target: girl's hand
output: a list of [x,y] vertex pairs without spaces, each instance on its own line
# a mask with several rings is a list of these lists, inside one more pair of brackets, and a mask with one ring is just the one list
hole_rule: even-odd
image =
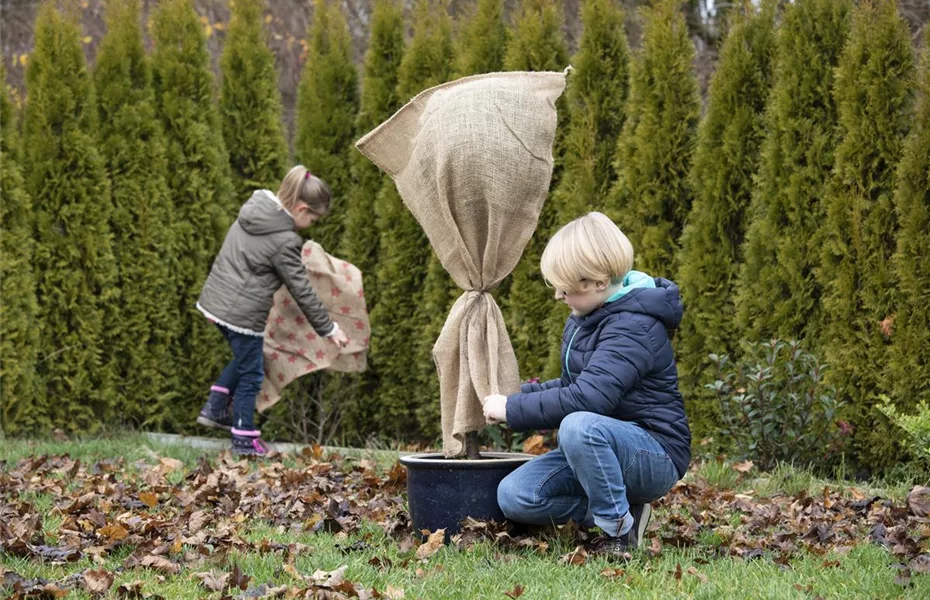
[[489,423],[506,423],[506,409],[507,397],[499,394],[491,395],[485,397],[483,407],[484,416]]
[[328,339],[334,343],[340,348],[344,348],[349,344],[349,340],[345,332],[339,329],[328,338]]

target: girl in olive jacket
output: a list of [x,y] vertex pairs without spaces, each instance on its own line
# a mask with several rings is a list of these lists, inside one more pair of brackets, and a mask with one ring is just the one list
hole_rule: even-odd
[[269,190],[257,190],[241,208],[237,219],[231,227],[202,290],[197,307],[211,322],[215,323],[231,347],[233,356],[214,385],[196,421],[205,426],[231,430],[234,453],[242,455],[264,455],[268,450],[254,426],[256,398],[264,378],[263,355],[264,328],[277,290],[284,283],[316,333],[343,347],[347,342],[346,336],[330,318],[327,311],[311,287],[309,278],[301,260],[302,239],[297,233],[328,213],[331,201],[331,192],[325,182],[310,173],[304,166],[298,165],[291,169],[284,179],[276,195]]

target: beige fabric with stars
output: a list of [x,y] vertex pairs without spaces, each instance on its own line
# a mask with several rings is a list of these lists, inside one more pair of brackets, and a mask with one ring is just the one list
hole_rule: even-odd
[[370,337],[370,327],[365,299],[361,272],[354,265],[327,254],[320,245],[308,240],[302,249],[302,261],[309,275],[312,287],[327,309],[331,317],[347,335],[350,344],[343,349],[315,332],[284,285],[276,294],[265,330],[264,347],[264,360],[265,378],[257,400],[257,410],[264,412],[278,401],[285,386],[301,376],[323,369],[345,372],[365,371]]
[[535,227],[550,184],[553,166],[552,149],[557,125],[555,102],[564,90],[566,73],[540,72],[507,72],[468,77],[424,91],[357,143],[359,150],[392,177],[405,204],[422,227],[444,268],[464,292],[452,308],[432,353],[439,375],[444,454],[451,457],[463,454],[465,435],[485,427],[481,401],[489,394],[508,394],[520,391],[517,363],[501,312],[490,292],[514,269]]

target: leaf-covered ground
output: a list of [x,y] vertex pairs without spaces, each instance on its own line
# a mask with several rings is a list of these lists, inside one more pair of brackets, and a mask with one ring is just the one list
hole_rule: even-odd
[[[0,592],[11,598],[105,597],[122,598],[381,598],[728,597],[930,597],[930,489],[918,486],[896,501],[849,487],[818,486],[789,493],[738,486],[739,491],[710,485],[705,477],[693,472],[657,505],[644,550],[625,561],[610,561],[594,553],[597,533],[572,526],[526,530],[492,523],[470,522],[444,547],[441,532],[422,537],[411,528],[405,505],[405,469],[398,464],[383,468],[369,459],[348,459],[316,449],[261,462],[236,460],[222,452],[187,462],[155,453],[140,459],[114,456],[88,460],[61,454],[28,456],[0,462]],[[726,466],[734,482],[747,478],[751,463]]]

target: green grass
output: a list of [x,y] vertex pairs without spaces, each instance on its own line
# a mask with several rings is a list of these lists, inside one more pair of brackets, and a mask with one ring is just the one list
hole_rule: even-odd
[[[930,598],[930,576],[914,574],[908,587],[895,583],[897,560],[886,550],[865,540],[844,554],[796,555],[786,567],[766,555],[752,560],[719,556],[717,547],[724,539],[712,531],[702,532],[695,547],[684,549],[665,547],[656,559],[643,552],[630,563],[615,563],[591,556],[583,566],[564,564],[558,559],[573,550],[574,542],[547,537],[548,552],[509,549],[484,541],[465,549],[446,546],[428,560],[418,561],[412,549],[402,552],[396,540],[386,536],[378,525],[366,522],[351,536],[278,530],[261,521],[244,522],[237,533],[251,544],[265,540],[309,546],[290,561],[299,575],[309,576],[317,570],[332,571],[345,564],[347,580],[384,593],[388,586],[404,590],[404,598],[442,599],[505,598],[504,594],[522,585],[524,598],[577,598],[581,599],[620,598],[799,598]],[[21,458],[45,454],[67,454],[86,463],[122,456],[130,469],[136,461],[152,461],[158,457],[176,458],[192,468],[203,455],[214,456],[215,452],[155,443],[138,434],[123,434],[105,438],[70,441],[36,441],[4,440],[0,445],[0,459],[8,470]],[[144,581],[143,592],[173,599],[220,598],[221,594],[208,592],[192,574],[214,568],[227,572],[235,564],[251,579],[250,585],[299,583],[285,568],[287,562],[281,552],[233,551],[221,562],[185,567],[178,576],[164,576],[148,569],[129,569],[117,573],[111,593],[112,598],[118,585],[140,579]],[[851,484],[821,480],[803,470],[782,465],[769,474],[736,472],[730,463],[714,461],[703,464],[688,474],[688,480],[702,479],[709,484],[738,493],[753,491],[758,495],[793,494],[802,491],[818,495],[826,485],[833,489],[853,488]],[[67,575],[102,566],[115,572],[133,550],[127,547],[111,553],[98,565],[86,556],[76,563],[58,566],[0,553],[0,566],[27,578],[64,579]],[[52,539],[61,522],[50,495],[31,492],[18,499],[43,512],[45,534]],[[356,452],[354,459],[376,460],[380,466],[392,465],[391,455]],[[84,591],[76,590],[68,598],[91,599]],[[658,510],[655,518],[662,521],[670,516]],[[184,472],[175,472],[176,484],[184,478]],[[740,527],[738,514],[731,524]],[[897,488],[887,488],[896,495],[902,492]]]
[[[58,440],[50,438],[34,440],[10,438],[0,440],[0,460],[12,464],[23,458],[33,456],[66,454],[85,463],[90,463],[108,458],[123,457],[128,465],[141,460],[150,460],[154,457],[164,457],[178,459],[188,465],[194,465],[200,456],[215,456],[218,450],[197,448],[185,445],[159,442],[142,433],[120,432],[99,436]],[[377,449],[362,449],[325,447],[325,455],[336,453],[353,460],[370,460],[380,468],[387,468],[395,463],[400,453],[396,451]],[[289,464],[288,455],[283,453],[282,462]]]
[[[336,545],[348,546],[352,540],[342,540],[328,534],[280,536],[256,525],[249,536],[285,542],[301,541],[312,546],[313,550],[297,556],[292,563],[300,574],[308,576],[318,570],[330,571],[347,564],[346,579],[383,592],[389,586],[405,590],[405,598],[441,598],[445,599],[504,598],[504,593],[522,585],[525,598],[803,598],[930,598],[930,577],[915,576],[908,589],[894,583],[896,572],[889,567],[889,557],[881,548],[864,544],[845,555],[812,556],[792,561],[789,568],[763,558],[750,561],[730,558],[709,559],[699,550],[666,550],[658,560],[640,557],[625,565],[592,558],[583,566],[560,565],[557,557],[572,550],[554,541],[549,553],[502,552],[498,547],[482,542],[465,551],[445,547],[428,561],[419,562],[407,554],[400,554],[396,546],[373,537],[372,549],[343,553]],[[170,598],[201,598],[209,594],[191,575],[197,568],[161,581],[157,573],[144,569],[134,569],[117,576],[113,587],[142,578],[144,591]],[[249,585],[297,583],[283,571],[285,562],[280,553],[232,553],[228,560],[252,578]],[[62,579],[70,573],[98,567],[87,558],[66,567],[43,565],[16,557],[1,556],[0,564],[28,578]],[[623,569],[623,575],[608,578],[601,571]],[[385,569],[369,563],[376,557],[391,564]],[[103,566],[116,570],[121,561],[110,559]],[[69,598],[91,598],[82,591],[74,591]],[[682,574],[680,580],[674,576],[679,566]],[[697,574],[688,573],[693,566]]]

